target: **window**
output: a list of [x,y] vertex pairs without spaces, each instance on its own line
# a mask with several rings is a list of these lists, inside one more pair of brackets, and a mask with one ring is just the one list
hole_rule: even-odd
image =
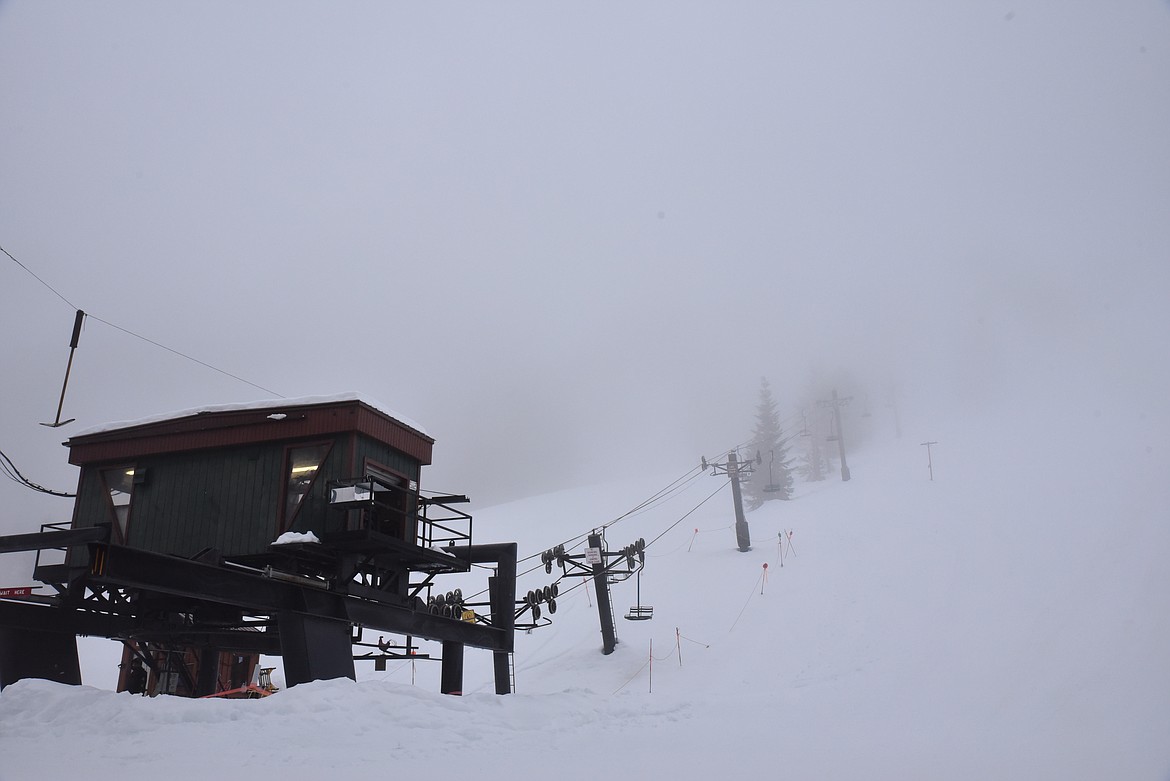
[[288,448],[286,457],[287,469],[285,480],[286,486],[281,531],[286,531],[291,527],[296,516],[313,486],[320,469],[331,449],[330,442],[312,445]]
[[121,543],[125,543],[127,539],[128,524],[134,483],[135,470],[134,466],[121,466],[112,468],[101,471],[101,478],[109,499],[108,507],[115,530],[115,539]]

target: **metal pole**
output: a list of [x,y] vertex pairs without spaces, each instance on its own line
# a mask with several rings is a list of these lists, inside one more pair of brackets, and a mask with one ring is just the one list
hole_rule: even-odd
[[61,415],[75,351],[78,345],[81,329],[86,314],[81,310],[76,310],[75,322],[70,343],[70,351],[56,416],[54,422],[50,424],[41,424],[51,427],[59,427],[73,421],[73,419],[62,422]]
[[[504,625],[514,624],[515,577],[513,572],[511,579],[511,596],[507,595],[508,587],[508,578],[498,575],[488,577],[488,584],[493,624]],[[493,651],[493,670],[496,695],[503,695],[511,693],[510,650]]]
[[616,645],[616,633],[612,611],[608,593],[608,585],[601,538],[599,534],[593,532],[588,538],[589,547],[597,550],[600,554],[592,566],[595,589],[598,600],[598,610],[603,642],[603,655],[612,654]]
[[738,546],[739,551],[744,552],[751,550],[750,532],[744,513],[739,478],[739,466],[735,452],[730,452],[728,460],[728,471],[731,481],[735,515],[735,527]]
[[842,481],[848,481],[851,477],[849,469],[847,465],[846,458],[843,431],[840,415],[840,402],[838,398],[837,390],[834,388],[832,392],[832,402],[837,432],[839,455],[841,463],[841,475]]
[[930,476],[930,480],[933,481],[933,470],[932,463],[931,446],[939,443],[936,441],[928,441],[920,444],[927,447],[928,455],[928,468]]

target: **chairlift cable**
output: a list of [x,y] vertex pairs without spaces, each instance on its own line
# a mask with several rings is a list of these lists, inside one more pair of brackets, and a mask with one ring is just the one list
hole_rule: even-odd
[[[89,318],[183,358],[279,398],[286,398],[283,395],[201,360],[101,318],[86,309],[86,314]],[[74,310],[82,309],[76,306],[56,289],[36,274],[7,250],[0,246],[0,250],[15,263]]]
[[[655,539],[646,543],[645,548],[655,542],[697,510],[714,496],[730,484],[729,480],[721,483],[719,487],[659,534]],[[559,544],[567,546],[566,551],[573,550],[580,546],[589,533],[585,533],[569,539]],[[692,469],[654,496],[660,496],[666,490],[684,480],[689,479],[693,480],[697,475],[691,475]],[[544,564],[540,564],[517,574],[517,579],[544,568]],[[630,515],[634,509],[608,523],[598,527],[603,535],[606,528],[619,520]],[[518,560],[518,563],[539,557],[542,553],[537,553]],[[646,500],[637,507],[643,507],[649,504],[651,500]],[[481,595],[486,592],[482,591],[470,597],[473,598]],[[572,590],[576,585],[567,589],[564,593]]]
[[683,491],[691,483],[701,476],[701,468],[696,468],[700,470],[681,478],[665,488],[657,494],[624,514],[602,525],[601,529],[606,529],[627,518],[641,513],[649,509],[656,504],[662,502]]
[[57,496],[64,498],[75,498],[76,494],[57,491],[47,488],[29,480],[23,475],[8,456],[0,450],[0,467],[9,478],[33,490],[50,495]]
[[653,504],[665,498],[679,489],[680,484],[684,485],[698,477],[701,472],[701,468],[693,467],[670,484],[622,515],[602,525],[602,529],[607,528],[626,518],[647,508]]
[[[681,486],[694,480],[701,475],[701,468],[693,467],[665,487],[623,514],[595,528],[600,530],[603,534],[607,528],[628,517],[649,507],[674,492],[680,490]],[[570,550],[580,546],[581,542],[588,536],[589,531],[575,536],[559,544],[567,546],[575,542]],[[541,553],[535,553],[518,560],[519,563],[539,557]],[[687,513],[684,518],[708,500],[704,499],[701,503]],[[519,574],[525,574],[535,571],[538,567]],[[683,520],[679,519],[674,525]],[[743,446],[737,444],[737,448]]]
[[[621,515],[595,528],[603,531],[607,528],[660,500],[680,483],[698,476],[697,467],[692,467],[688,471],[665,487]],[[572,542],[574,548],[580,546],[580,541],[587,537],[590,532],[586,532],[565,540],[559,544],[569,546]],[[541,556],[539,552],[518,560],[518,563]]]
[[53,287],[42,279],[4,248],[0,245],[0,251],[6,255],[14,262],[41,284],[53,293],[71,308],[75,310],[80,309],[73,304],[58,291]]
[[656,537],[645,544],[645,548],[648,548],[689,516],[700,508],[704,504],[729,485],[731,481],[723,481],[719,487],[705,498],[697,505],[665,529]]
[[216,372],[282,399],[287,397],[272,390],[252,382],[244,378],[193,357],[187,354],[110,322],[88,312],[89,317],[108,326],[183,358]]

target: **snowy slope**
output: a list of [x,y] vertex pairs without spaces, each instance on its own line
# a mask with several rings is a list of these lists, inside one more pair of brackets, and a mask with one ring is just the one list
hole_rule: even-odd
[[[679,778],[766,773],[798,778],[953,779],[1170,779],[1170,655],[1167,497],[1165,453],[1111,437],[1116,415],[1071,404],[1044,414],[1006,407],[937,424],[933,483],[917,437],[876,443],[850,457],[853,480],[803,484],[794,501],[770,503],[749,516],[754,550],[736,551],[729,493],[718,478],[700,474],[664,499],[606,529],[611,549],[643,537],[650,542],[641,599],[656,609],[652,622],[619,621],[620,645],[603,657],[592,594],[565,581],[553,625],[518,637],[516,695],[492,695],[489,653],[468,649],[465,697],[439,696],[436,663],[404,663],[379,674],[364,666],[358,681],[317,682],[263,700],[227,702],[143,698],[32,681],[15,684],[0,694],[0,780],[61,777],[84,766],[88,778],[120,778],[128,768],[180,780],[216,774],[304,780],[330,773],[480,774],[488,778],[661,774]],[[525,557],[613,520],[686,472],[538,497],[476,512],[477,540],[519,540]],[[522,564],[521,592],[551,582],[536,559]],[[636,601],[634,580],[614,586],[614,607],[622,613]],[[1143,430],[1153,443],[1166,432],[1165,419],[1150,415]],[[777,535],[790,529],[792,546],[780,566]]]

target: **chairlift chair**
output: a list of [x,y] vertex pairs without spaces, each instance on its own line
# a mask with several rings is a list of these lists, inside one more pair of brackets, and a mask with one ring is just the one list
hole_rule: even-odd
[[637,576],[637,604],[631,607],[629,611],[623,618],[633,621],[638,621],[649,620],[653,618],[653,606],[642,605],[640,601],[640,578],[641,570],[639,569]]
[[767,485],[762,489],[766,493],[774,493],[783,491],[783,487],[774,483],[774,479],[773,475],[772,466],[774,459],[774,451],[772,449],[769,464],[769,480]]

